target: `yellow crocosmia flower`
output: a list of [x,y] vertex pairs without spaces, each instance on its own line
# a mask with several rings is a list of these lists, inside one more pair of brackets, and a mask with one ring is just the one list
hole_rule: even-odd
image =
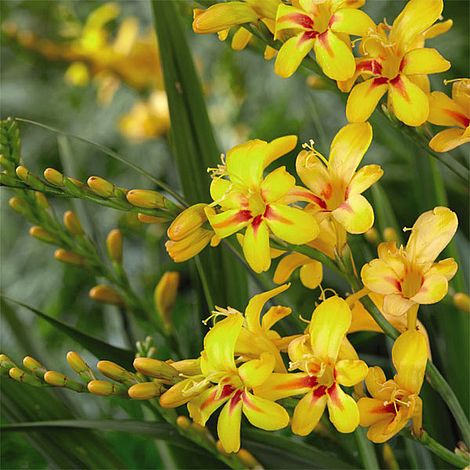
[[240,435],[241,419],[242,413],[253,426],[266,430],[276,430],[286,427],[289,422],[289,415],[283,407],[271,400],[257,396],[250,391],[259,386],[270,377],[275,366],[275,357],[268,352],[262,353],[258,358],[249,360],[240,364],[235,359],[236,344],[247,320],[238,312],[230,314],[211,329],[204,339],[204,350],[201,354],[201,379],[187,379],[176,384],[161,396],[160,402],[163,407],[172,407],[187,403],[190,415],[196,423],[203,426],[217,409],[224,405],[218,419],[217,432],[225,452],[237,452],[240,448]]
[[200,253],[209,243],[213,246],[218,245],[219,239],[210,228],[203,228],[207,219],[205,212],[206,204],[201,203],[192,206],[186,209],[178,215],[168,228],[167,233],[169,239],[165,244],[166,249],[170,257],[176,262],[184,262]]
[[313,0],[297,0],[294,6],[282,4],[278,7],[276,18],[275,40],[287,32],[292,35],[281,47],[275,63],[275,72],[282,77],[286,78],[291,76],[297,69],[306,55],[314,48],[317,61],[326,75],[334,80],[347,80],[353,76],[355,69],[355,62],[348,35],[364,36],[371,30],[375,30],[375,24],[367,14],[357,9],[361,2],[340,2],[336,0],[327,0],[320,2]]
[[231,149],[228,153],[224,164],[214,171],[213,179],[210,190],[214,202],[211,206],[218,206],[219,210],[215,210],[211,207],[206,209],[207,218],[218,237],[224,238],[246,228],[243,240],[243,253],[251,268],[258,273],[268,270],[271,263],[269,238],[271,234],[289,243],[296,244],[304,244],[314,239],[319,234],[319,227],[314,217],[299,207],[291,207],[290,204],[303,199],[290,192],[295,190],[295,178],[286,171],[285,167],[280,167],[263,177],[263,171],[272,162],[293,149],[297,141],[297,136],[284,136],[269,143],[259,140],[252,140]]
[[429,98],[430,110],[428,121],[439,126],[447,126],[452,128],[441,131],[432,138],[428,145],[437,152],[446,152],[466,143],[470,142],[470,78],[454,81],[452,89],[452,99],[441,92],[436,91],[431,93]]
[[413,431],[417,436],[421,432],[422,412],[422,403],[419,393],[423,382],[428,354],[425,337],[419,332],[410,330],[405,332],[395,341],[392,351],[392,359],[397,373],[393,380],[387,380],[383,371],[379,366],[370,368],[366,380],[366,386],[372,398],[360,398],[357,404],[360,412],[360,422],[361,426],[369,427],[367,435],[372,442],[382,443],[387,441],[407,425],[411,418],[413,422]]
[[438,207],[426,212],[419,216],[412,229],[406,247],[397,248],[395,242],[383,242],[378,247],[378,258],[363,266],[361,273],[363,283],[370,291],[384,296],[383,311],[386,315],[403,315],[413,306],[419,304],[431,304],[441,301],[448,291],[448,281],[455,275],[458,266],[452,257],[435,263],[436,258],[448,244],[457,230],[458,222],[456,214],[446,207]]
[[347,119],[351,122],[362,122],[367,121],[383,95],[388,92],[388,101],[389,107],[400,121],[410,126],[420,126],[427,120],[429,113],[429,106],[426,92],[428,87],[427,78],[423,81],[420,76],[443,72],[450,68],[450,63],[442,57],[436,49],[421,47],[426,33],[440,16],[443,8],[443,0],[410,0],[396,19],[391,27],[383,23],[363,39],[360,49],[364,57],[356,60],[356,71],[351,81],[339,85],[343,91],[348,91],[358,76],[362,76],[365,80],[354,86],[349,95],[346,108]]
[[329,223],[333,222],[334,231],[327,221],[324,225],[330,229],[325,234],[322,250],[331,256],[332,243],[336,243],[336,249],[340,252],[346,241],[346,232],[353,234],[365,233],[371,228],[374,222],[374,213],[372,207],[362,194],[383,175],[383,171],[379,165],[367,165],[356,171],[372,139],[372,129],[369,123],[348,124],[340,130],[332,142],[328,161],[310,145],[298,155],[296,163],[297,174],[310,191],[301,188],[297,188],[297,194],[310,203],[310,209],[316,213],[319,218],[329,217]]
[[288,350],[291,361],[290,370],[299,369],[303,372],[288,374],[274,373],[261,385],[255,388],[255,393],[267,399],[276,400],[296,395],[304,395],[295,408],[292,424],[293,433],[300,435],[308,435],[316,427],[327,406],[330,419],[338,431],[345,433],[353,432],[359,424],[359,411],[353,398],[345,393],[340,386],[354,386],[366,377],[368,369],[366,363],[358,359],[354,350],[345,338],[351,323],[351,311],[344,299],[334,296],[324,301],[314,310],[307,334],[291,341]]

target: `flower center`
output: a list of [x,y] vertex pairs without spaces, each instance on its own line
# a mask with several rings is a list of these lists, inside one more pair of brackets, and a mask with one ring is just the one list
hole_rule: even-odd
[[407,271],[404,278],[401,282],[401,290],[403,294],[406,298],[410,298],[417,294],[421,287],[423,282],[423,278],[421,272],[417,267],[411,266]]
[[320,368],[320,370],[317,375],[318,384],[323,386],[327,388],[331,387],[335,382],[335,376],[334,365],[329,364],[322,361]]
[[264,214],[266,209],[266,204],[259,191],[255,190],[256,191],[251,192],[249,196],[248,197],[248,206],[252,216],[256,217],[256,216]]

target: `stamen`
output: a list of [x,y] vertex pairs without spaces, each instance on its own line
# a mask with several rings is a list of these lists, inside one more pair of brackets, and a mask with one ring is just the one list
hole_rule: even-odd
[[306,143],[302,144],[302,148],[308,150],[313,154],[306,157],[305,164],[306,168],[309,168],[309,162],[311,155],[315,156],[319,158],[327,167],[328,163],[328,162],[326,158],[318,151],[314,148],[314,140],[310,138],[309,143]]
[[461,81],[466,80],[465,78],[455,78],[457,79],[453,79],[447,80],[448,79],[443,80],[444,85],[446,85],[447,87],[448,84]]
[[202,323],[206,326],[211,319],[215,319],[220,316],[227,317],[232,314],[238,313],[242,313],[237,310],[229,306],[226,308],[215,306],[215,310],[213,310],[210,316],[203,320],[202,319]]
[[217,167],[211,167],[207,168],[207,171],[210,175],[212,179],[222,178],[223,176],[227,175],[226,164],[226,159],[225,154],[221,153],[220,158],[222,163],[217,165]]

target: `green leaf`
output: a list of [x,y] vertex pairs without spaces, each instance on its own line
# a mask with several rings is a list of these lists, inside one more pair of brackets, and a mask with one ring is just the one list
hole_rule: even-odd
[[1,296],[5,300],[20,306],[28,310],[74,340],[94,355],[99,359],[111,360],[126,368],[131,368],[135,356],[133,352],[111,345],[96,338],[90,336],[66,324],[43,313],[36,309],[18,301]]
[[398,242],[402,243],[402,230],[398,223],[392,206],[386,193],[380,184],[376,182],[371,189],[372,193],[374,210],[376,219],[377,226],[381,237],[386,227],[390,227],[395,230],[398,238]]

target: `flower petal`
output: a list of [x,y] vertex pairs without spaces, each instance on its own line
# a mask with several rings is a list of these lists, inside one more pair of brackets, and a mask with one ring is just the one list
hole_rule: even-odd
[[261,184],[261,190],[263,198],[266,203],[272,203],[277,201],[287,194],[295,184],[295,178],[286,171],[286,167],[282,166],[268,174]]
[[241,426],[242,404],[241,395],[243,392],[239,390],[236,393],[224,407],[221,412],[217,424],[217,430],[218,436],[224,449],[227,453],[236,452],[240,449],[240,430]]
[[429,145],[434,151],[439,152],[446,152],[452,150],[457,147],[466,143],[470,142],[470,133],[466,133],[464,129],[456,128],[450,128],[452,129],[447,129],[440,132],[433,137],[429,143]]
[[323,201],[330,198],[332,190],[331,178],[325,165],[320,159],[311,152],[304,150],[298,154],[296,161],[296,172],[302,181],[314,194],[318,198],[311,201],[307,200],[307,201],[315,203],[325,209],[327,204]]
[[318,36],[314,44],[316,59],[323,71],[328,77],[334,80],[339,80],[343,81],[348,79],[353,76],[356,67],[354,57],[350,47],[344,42],[330,29]]
[[340,384],[346,386],[351,386],[355,385],[365,379],[367,375],[368,371],[368,367],[366,363],[361,360],[356,360],[344,359],[337,362],[335,366],[336,381]]
[[385,94],[388,89],[388,84],[386,79],[378,78],[371,78],[354,86],[349,94],[346,107],[346,115],[349,122],[363,122],[367,121],[375,109],[382,96]]
[[444,298],[448,291],[448,282],[445,276],[438,274],[426,274],[424,277],[424,281],[419,290],[410,300],[420,304],[432,304],[438,302]]
[[206,214],[209,222],[218,237],[223,238],[227,237],[247,226],[252,218],[250,211],[246,210],[232,209],[216,214],[212,208],[206,208]]
[[394,270],[385,262],[380,259],[375,259],[363,266],[361,273],[361,277],[365,286],[373,292],[386,295],[400,292],[400,282]]
[[238,368],[238,372],[245,386],[249,388],[253,388],[262,385],[272,373],[275,365],[275,359],[273,355],[269,353],[262,353],[259,359],[253,359],[244,363]]
[[280,49],[276,58],[274,69],[276,74],[284,78],[288,78],[297,70],[305,56],[310,52],[314,44],[315,40],[309,37],[307,33],[301,33],[289,39],[284,43]]
[[291,314],[293,310],[289,307],[279,306],[273,306],[262,316],[262,329],[266,331],[270,330],[272,326],[282,319]]
[[367,389],[372,397],[376,398],[382,401],[389,399],[391,394],[391,390],[383,385],[387,380],[384,372],[379,366],[369,367],[368,373],[365,379],[365,382]]
[[338,32],[359,36],[365,36],[370,31],[374,31],[376,26],[370,17],[362,11],[354,8],[341,8],[340,10],[335,12],[331,18],[329,23],[332,30]]
[[294,270],[303,265],[310,262],[312,260],[308,256],[298,253],[290,253],[283,257],[278,264],[278,265],[274,274],[273,280],[276,284],[280,284],[286,282],[290,277],[294,271]]
[[171,387],[164,393],[160,397],[160,405],[165,408],[173,408],[178,407],[186,403],[192,399],[196,396],[201,394],[205,390],[202,385],[202,387],[193,386],[190,392],[188,389],[194,381],[191,379],[186,379],[177,383]]
[[353,398],[345,393],[338,384],[335,384],[328,389],[328,394],[327,404],[329,412],[329,416],[330,420],[338,431],[344,433],[349,433],[354,431],[358,427],[360,420],[359,410],[357,404]]
[[213,33],[229,28],[235,25],[253,22],[257,20],[258,16],[252,7],[245,2],[235,1],[213,5],[206,10],[197,10],[193,22],[193,28],[194,32],[202,34]]
[[401,414],[397,416],[394,414],[390,414],[390,420],[384,419],[375,424],[370,427],[368,431],[367,436],[370,441],[374,443],[383,443],[387,441],[404,428],[408,424],[408,419],[403,419]]
[[394,381],[410,393],[419,393],[423,382],[428,354],[426,341],[424,336],[420,332],[409,330],[399,336],[395,342],[392,349],[392,357],[393,363],[397,371]]
[[315,219],[312,215],[301,209],[279,204],[272,204],[267,207],[264,217],[269,227],[276,236],[289,243],[296,244],[305,244],[317,237],[319,231],[319,226]]
[[206,353],[208,361],[215,370],[222,371],[228,370],[235,371],[236,367],[234,357],[235,344],[242,328],[243,322],[243,316],[238,313],[234,313],[219,321],[206,335],[204,339],[204,350]]
[[384,173],[382,169],[379,165],[366,165],[354,174],[350,183],[348,187],[348,194],[360,194],[365,191],[381,178]]
[[284,155],[291,151],[296,147],[298,139],[296,135],[287,135],[275,139],[267,144],[265,153],[264,168],[265,168],[274,161]]
[[274,373],[260,386],[255,388],[254,393],[258,396],[274,401],[288,397],[303,394],[309,392],[316,383],[316,378],[305,373]]
[[247,46],[251,39],[252,39],[253,35],[251,32],[246,29],[242,27],[240,27],[235,33],[232,38],[231,46],[233,50],[238,50],[236,51],[242,50]]
[[428,99],[425,93],[405,75],[400,75],[390,81],[389,97],[395,116],[401,121],[410,126],[420,126],[427,120],[429,113],[429,104]]
[[321,392],[314,390],[310,392],[301,399],[296,406],[292,421],[292,433],[302,436],[305,436],[311,433],[315,428],[324,412],[327,400],[326,394],[324,392],[322,387]]
[[300,269],[300,279],[303,285],[309,289],[313,289],[317,288],[322,281],[323,277],[323,267],[321,262],[313,260],[307,264],[304,264]]
[[300,30],[304,31],[312,29],[314,23],[312,18],[302,9],[280,3],[277,10],[276,19],[275,39],[279,38],[278,32],[288,29],[297,31]]
[[351,323],[352,315],[349,307],[345,301],[337,296],[334,296],[327,299],[316,307],[312,315],[312,318],[309,326],[310,338],[313,355],[322,359],[336,361],[339,349]]
[[204,391],[198,396],[190,400],[188,404],[188,410],[191,418],[199,425],[204,426],[211,415],[233,395],[234,390],[230,385],[226,385],[220,390],[216,385]]
[[420,48],[409,51],[405,56],[401,65],[402,71],[405,75],[438,73],[443,72],[449,69],[451,65],[436,49],[430,48]]
[[373,209],[369,202],[360,194],[353,194],[337,208],[332,211],[333,218],[342,225],[348,233],[355,234],[359,234],[367,232],[374,225],[374,214]]
[[344,126],[336,135],[331,144],[328,165],[330,171],[338,178],[348,184],[352,178],[365,153],[369,147],[372,140],[372,126],[368,123],[355,123]]
[[467,127],[469,119],[468,119],[466,110],[456,101],[452,99],[442,92],[435,91],[430,94],[429,99],[430,109],[428,121],[434,124],[444,126],[450,126]]
[[415,302],[405,297],[400,293],[397,294],[386,295],[384,298],[383,309],[384,315],[389,316],[400,316],[405,314],[415,303]]
[[448,280],[453,278],[458,269],[458,265],[453,258],[447,258],[447,259],[440,261],[437,263],[433,264],[429,271],[425,275],[427,276],[435,274],[440,274]]
[[364,397],[359,399],[357,403],[360,415],[360,426],[371,426],[385,420],[388,424],[394,417],[394,413],[390,411],[390,406],[384,405],[384,401],[379,399],[371,398]]
[[289,424],[289,416],[286,410],[280,405],[270,400],[257,396],[255,396],[247,391],[245,391],[243,395],[243,412],[250,423],[254,426],[267,431],[272,431],[284,428]]
[[268,270],[271,264],[270,248],[269,241],[269,230],[266,222],[261,220],[260,222],[255,219],[247,228],[243,242],[243,251],[245,258],[250,266],[257,274]]
[[451,240],[457,230],[458,222],[456,214],[446,207],[437,207],[432,210],[424,213],[420,215],[413,226],[412,231],[406,246],[406,251],[409,257],[414,260],[417,264],[425,264],[434,261]]

